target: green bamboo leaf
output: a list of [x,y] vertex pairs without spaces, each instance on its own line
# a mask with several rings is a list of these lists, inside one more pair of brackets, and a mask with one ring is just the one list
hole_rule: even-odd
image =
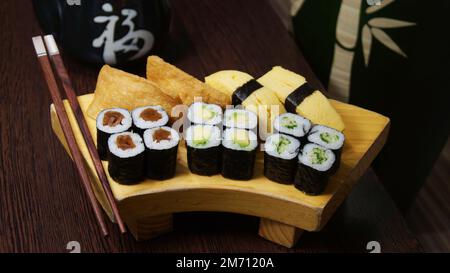
[[407,27],[416,25],[416,23],[412,22],[403,21],[395,19],[385,18],[379,17],[381,18],[375,18],[371,19],[368,23],[371,27],[375,27],[383,29],[390,28],[396,28]]
[[378,28],[372,28],[371,31],[374,37],[381,43],[388,48],[400,55],[406,58],[407,56],[401,49],[392,39],[391,37],[382,30]]
[[370,14],[382,9],[395,1],[396,0],[382,0],[381,3],[381,5],[374,5],[367,8],[366,11],[367,14]]
[[370,29],[371,28],[367,25],[364,25],[363,29],[362,30],[362,42],[364,59],[366,67],[368,66],[368,64],[370,56],[372,39],[372,35]]

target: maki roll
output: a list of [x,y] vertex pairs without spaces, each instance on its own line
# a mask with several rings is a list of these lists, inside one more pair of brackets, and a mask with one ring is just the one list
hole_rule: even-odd
[[304,138],[307,134],[311,128],[311,122],[307,119],[299,115],[290,113],[286,113],[277,117],[274,121],[274,128],[277,132],[293,136],[298,139],[303,143],[304,142]]
[[332,151],[316,144],[311,143],[304,146],[302,152],[299,156],[298,166],[294,181],[295,187],[309,195],[317,195],[322,193],[326,187],[332,166],[335,160],[335,156]]
[[222,154],[221,153],[221,134],[220,130],[217,126],[209,125],[193,125],[188,128],[186,132],[187,159],[189,168],[192,173],[205,176],[211,176],[220,173],[221,169]]
[[145,148],[142,139],[138,134],[130,132],[122,132],[124,133],[113,134],[108,140],[108,146],[109,150],[108,155],[108,159],[109,163],[108,170],[111,177],[120,184],[133,184],[143,180],[144,174],[144,152]]
[[293,184],[297,162],[296,157],[297,157],[300,145],[300,141],[295,138],[294,137],[282,134],[273,134],[267,138],[265,143],[264,164],[264,175],[272,181],[284,184]]
[[256,114],[250,111],[241,109],[227,109],[224,114],[223,126],[227,127],[245,129],[254,130],[256,129],[258,121]]
[[175,176],[175,174],[177,159],[178,144],[180,139],[178,133],[173,129],[169,127],[157,127],[155,128],[149,129],[144,132],[145,154],[145,167],[146,176],[151,179],[162,180],[169,179]]
[[105,160],[107,159],[108,149],[108,140],[111,135],[117,133],[124,132],[130,129],[132,125],[132,119],[130,114],[127,109],[117,108],[113,108],[111,109],[106,109],[100,112],[97,117],[96,121],[97,135],[97,148],[100,159]]
[[219,125],[222,121],[222,109],[220,106],[213,104],[208,104],[201,102],[195,102],[189,107],[188,112],[188,117],[189,121],[193,124]]
[[137,108],[132,111],[133,127],[133,131],[137,133],[142,136],[143,136],[144,131],[151,128],[163,126],[167,124],[169,120],[168,114],[165,111],[161,106],[145,106]]
[[315,125],[311,130],[307,138],[309,142],[317,144],[333,151],[335,155],[336,160],[332,167],[331,172],[332,174],[336,172],[339,168],[341,155],[344,144],[345,138],[344,134],[332,128],[326,126],[320,125]]
[[250,180],[253,176],[254,167],[256,156],[256,149],[258,145],[257,137],[255,133],[244,129],[234,128],[229,128],[224,131],[224,136],[222,142],[223,147],[222,160],[222,168],[221,172],[224,177],[237,180]]

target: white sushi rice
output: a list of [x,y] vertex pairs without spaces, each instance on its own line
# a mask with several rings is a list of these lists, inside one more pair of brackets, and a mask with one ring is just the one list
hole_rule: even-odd
[[[293,137],[288,135],[280,134],[274,134],[269,136],[266,140],[264,147],[265,148],[265,152],[272,156],[288,160],[295,158],[298,154],[300,145],[300,141]],[[286,143],[285,149],[279,150],[280,145],[279,145],[281,141],[285,141]]]
[[[257,137],[255,133],[244,129],[236,128],[227,128],[224,132],[222,143],[223,146],[229,149],[235,150],[248,151],[252,151],[257,148],[258,142]],[[248,143],[248,145],[244,146],[239,144],[236,140]]]
[[[180,138],[178,132],[171,128],[166,126],[162,126],[164,127],[158,127],[149,129],[145,131],[143,136],[145,145],[147,148],[155,150],[165,150],[170,149],[178,145]],[[154,140],[154,132],[160,129],[167,130],[170,134],[169,140],[162,140],[158,142],[155,138]]]
[[[335,161],[335,157],[334,153],[330,150],[316,144],[310,143],[303,147],[302,153],[299,156],[299,162],[314,169],[322,172],[327,171],[330,169]],[[315,163],[316,157],[314,153],[314,149],[318,149],[322,151],[323,151],[324,157],[324,161],[321,163]]]
[[311,122],[307,119],[299,115],[291,113],[284,113],[275,118],[273,126],[274,126],[275,130],[281,133],[288,134],[297,137],[303,137],[308,133],[311,128]]
[[[195,148],[201,149],[205,149],[218,146],[221,144],[221,132],[218,126],[210,125],[203,125],[194,125],[189,127],[186,132],[186,141],[188,146]],[[199,135],[207,140],[202,143],[198,143]]]
[[[100,112],[97,117],[96,121],[96,125],[98,129],[106,133],[111,134],[112,134],[125,131],[129,129],[132,125],[132,119],[130,114],[128,110],[120,108],[112,108],[110,109],[106,109]],[[116,125],[116,126],[103,125],[103,120],[106,113],[111,111],[116,112],[117,112],[123,115],[124,117],[121,122],[121,123]]]
[[258,118],[255,113],[246,110],[240,109],[227,109],[224,114],[223,126],[227,127],[231,127],[245,129],[255,129],[257,126]]
[[[122,158],[128,158],[133,157],[143,152],[145,149],[142,139],[138,134],[130,132],[122,132],[124,133],[119,133],[111,135],[108,140],[108,144],[109,150],[112,153],[116,156]],[[117,139],[119,136],[123,136],[126,135],[130,136],[135,146],[134,148],[124,150],[119,148],[117,144]]]
[[341,149],[344,143],[345,139],[344,134],[334,129],[321,125],[315,125],[311,130],[310,134],[308,136],[308,141],[322,146],[328,149],[335,150]]
[[[169,119],[168,115],[161,106],[143,106],[145,107],[140,107],[135,109],[132,111],[132,115],[133,121],[135,126],[142,129],[146,129],[163,126],[167,124],[169,120]],[[160,120],[155,121],[145,120],[141,117],[141,113],[145,111],[145,110],[150,108],[156,110],[161,116]]]
[[[192,123],[196,124],[217,125],[221,123],[223,114],[222,113],[222,109],[220,106],[213,104],[208,104],[201,102],[195,102],[189,107],[188,112],[188,118]],[[211,113],[211,115],[207,114]]]

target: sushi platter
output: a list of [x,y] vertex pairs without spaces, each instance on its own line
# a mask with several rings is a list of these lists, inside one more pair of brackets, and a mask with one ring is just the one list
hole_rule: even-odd
[[[389,119],[379,114],[348,104],[328,99],[309,85],[303,77],[281,67],[275,67],[257,80],[246,73],[232,70],[218,72],[206,77],[203,83],[156,56],[150,56],[147,65],[147,80],[105,65],[100,72],[95,93],[77,97],[93,138],[97,140],[97,148],[122,217],[137,241],[149,239],[173,230],[172,213],[191,211],[212,211],[237,213],[261,217],[259,235],[273,242],[288,247],[293,247],[302,231],[319,231],[324,226],[383,147],[389,131]],[[96,197],[113,222],[114,218],[73,112],[68,102],[64,101],[65,109],[89,173]],[[50,109],[53,130],[68,152],[67,144],[53,104]],[[182,119],[176,110],[179,105],[185,106]],[[244,109],[229,109],[226,105],[242,105]],[[174,128],[182,123],[182,133]]]

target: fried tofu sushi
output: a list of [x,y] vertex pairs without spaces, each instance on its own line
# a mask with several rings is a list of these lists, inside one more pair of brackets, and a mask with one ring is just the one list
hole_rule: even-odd
[[[173,107],[174,107],[179,103],[170,96],[161,91],[159,87],[146,79],[106,65],[104,65],[99,73],[93,101],[89,106],[87,110],[88,117],[95,119],[100,111],[110,108],[124,108],[130,111],[136,108],[149,105],[159,105],[170,115]],[[172,117],[172,122],[175,117]]]
[[158,56],[150,56],[147,61],[147,79],[153,82],[161,88],[161,90],[179,102],[186,105],[190,105],[194,102],[196,98],[201,98],[203,102],[220,105],[223,108],[230,104],[230,97],[218,90],[211,87],[171,64],[166,62]]

